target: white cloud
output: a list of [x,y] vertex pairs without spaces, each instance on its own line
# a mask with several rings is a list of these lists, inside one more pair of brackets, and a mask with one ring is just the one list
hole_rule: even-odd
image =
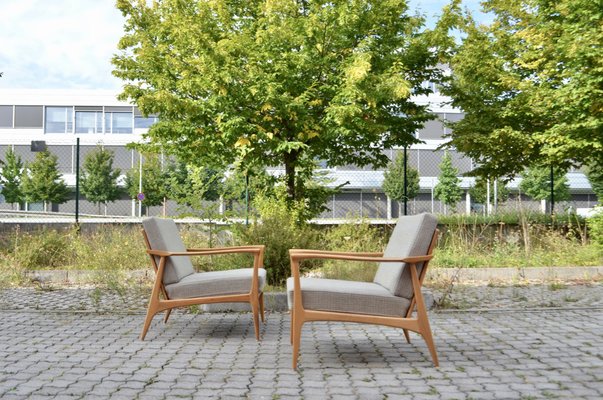
[[23,88],[68,88],[119,89],[120,81],[111,75],[112,67],[110,61],[113,54],[117,52],[117,43],[123,32],[123,18],[120,12],[115,8],[113,0],[1,0],[1,8],[3,17],[0,26],[0,70],[5,74],[0,80],[0,87]]

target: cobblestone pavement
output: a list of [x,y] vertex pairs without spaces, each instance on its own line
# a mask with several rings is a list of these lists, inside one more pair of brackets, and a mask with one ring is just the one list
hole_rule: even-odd
[[425,344],[418,335],[411,334],[412,344],[407,344],[400,330],[370,325],[319,322],[306,324],[303,330],[300,363],[297,372],[291,369],[291,348],[289,344],[289,316],[285,313],[269,313],[262,329],[262,342],[255,342],[250,314],[246,313],[220,313],[216,314],[174,313],[167,325],[157,315],[144,342],[137,339],[143,320],[142,303],[123,308],[124,301],[147,301],[137,294],[129,298],[92,289],[65,289],[50,291],[14,289],[0,291],[1,340],[0,345],[0,399],[66,398],[167,399],[176,398],[225,399],[233,398],[268,399],[599,399],[603,398],[603,327],[602,284],[587,285],[553,285],[506,287],[458,287],[451,296],[451,304],[460,300],[473,309],[458,311],[438,309],[429,313],[441,366],[434,369]]

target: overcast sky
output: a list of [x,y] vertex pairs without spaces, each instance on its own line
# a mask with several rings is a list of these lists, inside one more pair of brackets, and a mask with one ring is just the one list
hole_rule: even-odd
[[[118,90],[121,85],[120,80],[112,76],[110,59],[116,52],[116,45],[123,33],[123,18],[120,12],[116,9],[114,0],[0,0],[0,8],[2,15],[0,26],[0,72],[4,73],[0,81],[0,88],[19,88],[42,89],[53,88],[76,89],[109,89]],[[439,14],[441,7],[449,2],[445,0],[410,0],[411,9],[418,8],[429,17]],[[465,0],[470,8],[477,9],[477,0]]]

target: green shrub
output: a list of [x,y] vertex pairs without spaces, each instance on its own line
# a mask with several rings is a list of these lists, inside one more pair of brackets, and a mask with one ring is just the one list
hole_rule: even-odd
[[44,228],[38,231],[30,233],[20,233],[18,230],[12,237],[12,253],[14,261],[17,266],[27,269],[54,268],[63,267],[71,262],[73,258],[73,247],[72,245],[75,231],[70,231],[62,232],[52,229]]
[[[385,232],[381,229],[370,224],[365,220],[360,221],[351,221],[348,223],[333,226],[326,231],[324,237],[325,248],[334,251],[357,252],[382,252],[386,245],[390,232]],[[377,264],[368,262],[354,262],[348,261],[328,260],[320,271],[322,276],[326,278],[335,279],[366,281],[372,281],[376,272]]]
[[[287,202],[284,191],[277,191],[276,197],[270,198],[261,194],[254,199],[254,205],[260,217],[248,226],[238,225],[233,227],[233,233],[237,244],[262,244],[266,245],[264,264],[266,268],[268,284],[275,286],[284,286],[287,278],[291,276],[289,252],[290,248],[316,248],[319,235],[318,231],[300,222],[299,216],[303,206],[299,204]],[[302,265],[304,270],[316,265],[316,262],[307,262]]]
[[587,219],[587,224],[589,231],[589,235],[592,242],[601,250],[603,250],[603,207],[598,207],[597,211],[594,215]]

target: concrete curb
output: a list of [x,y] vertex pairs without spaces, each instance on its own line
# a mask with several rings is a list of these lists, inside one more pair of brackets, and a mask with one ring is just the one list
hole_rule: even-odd
[[591,267],[541,267],[485,268],[431,268],[428,272],[426,279],[433,281],[442,278],[450,279],[456,276],[458,283],[489,282],[512,282],[525,280],[532,281],[578,280],[582,279],[587,280],[603,278],[603,266],[595,266]]

